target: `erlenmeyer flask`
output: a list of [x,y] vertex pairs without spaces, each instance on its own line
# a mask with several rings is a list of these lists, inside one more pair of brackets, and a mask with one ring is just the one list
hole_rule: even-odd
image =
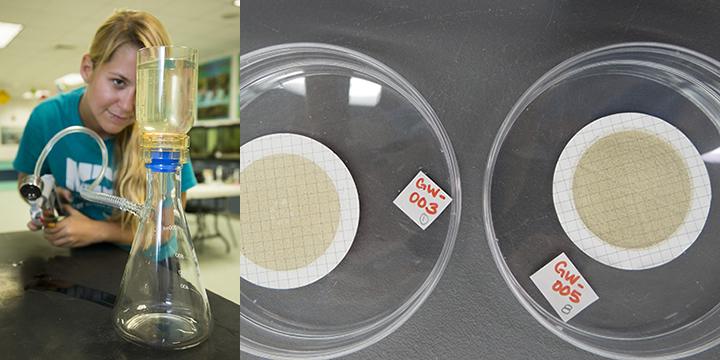
[[212,319],[205,289],[202,282],[194,249],[191,242],[184,211],[180,202],[180,165],[173,170],[147,166],[147,197],[123,277],[120,291],[113,310],[116,328],[125,339],[136,344],[167,349],[184,349],[198,344],[208,337],[212,328]]

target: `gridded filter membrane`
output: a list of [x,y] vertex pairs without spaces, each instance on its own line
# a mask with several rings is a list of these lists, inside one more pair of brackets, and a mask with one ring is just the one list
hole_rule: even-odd
[[334,269],[344,257],[350,247],[355,236],[359,219],[359,202],[356,187],[349,172],[340,159],[329,149],[318,142],[306,137],[292,134],[274,134],[258,138],[242,146],[240,172],[241,195],[240,262],[242,278],[261,286],[278,289],[288,289],[303,286],[318,280]]
[[706,167],[700,155],[689,139],[676,128],[661,119],[640,113],[620,113],[598,119],[580,130],[563,149],[555,169],[553,184],[553,198],[557,214],[561,224],[572,241],[589,256],[607,265],[628,270],[646,269],[664,264],[681,255],[695,240],[703,229],[709,212],[712,195],[711,186]]

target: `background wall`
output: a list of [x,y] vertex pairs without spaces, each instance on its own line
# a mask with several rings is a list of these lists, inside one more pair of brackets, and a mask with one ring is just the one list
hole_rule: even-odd
[[[4,105],[0,105],[0,139],[3,135],[3,131],[8,132],[8,129],[17,130],[23,129],[27,121],[32,110],[38,102],[35,100],[29,100],[13,98]],[[0,162],[12,161],[15,157],[18,148],[16,144],[4,144],[0,143]]]

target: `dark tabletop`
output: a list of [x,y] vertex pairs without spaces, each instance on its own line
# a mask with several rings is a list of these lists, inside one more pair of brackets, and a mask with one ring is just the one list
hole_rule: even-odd
[[[679,45],[720,60],[720,49],[718,45],[720,4],[709,1],[505,1],[450,0],[446,1],[301,1],[295,0],[281,1],[245,0],[241,8],[241,54],[272,45],[294,42],[317,42],[338,45],[364,53],[386,64],[416,87],[437,113],[455,149],[461,174],[463,207],[459,232],[452,257],[439,283],[427,300],[406,324],[379,342],[346,358],[354,359],[595,359],[599,357],[570,345],[546,330],[517,301],[502,278],[492,258],[485,234],[482,209],[482,182],[492,143],[503,120],[523,92],[545,73],[567,58],[592,49],[620,42],[649,41]],[[720,359],[720,346],[692,357],[696,359]],[[243,353],[243,359],[255,358]]]
[[214,329],[209,339],[196,347],[180,351],[164,351],[140,347],[126,342],[116,332],[112,324],[112,303],[118,292],[128,252],[113,245],[98,245],[72,250],[53,247],[38,233],[25,232],[0,233],[0,317],[0,358],[5,359],[239,359],[239,305],[208,291],[208,298],[214,320]]

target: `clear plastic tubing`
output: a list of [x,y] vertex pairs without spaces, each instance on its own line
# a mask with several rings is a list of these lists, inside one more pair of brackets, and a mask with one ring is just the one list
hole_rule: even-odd
[[79,126],[72,126],[67,128],[66,128],[56,134],[46,145],[39,157],[36,163],[34,173],[35,177],[40,177],[41,168],[47,156],[54,146],[60,139],[69,134],[81,132],[88,134],[96,140],[102,151],[102,169],[97,179],[89,186],[90,191],[98,185],[104,175],[107,165],[107,149],[103,141],[97,133],[85,127]]
[[47,156],[54,146],[60,139],[69,134],[82,132],[87,134],[94,138],[100,147],[102,154],[102,167],[100,173],[94,182],[88,188],[80,190],[81,196],[87,200],[112,206],[120,209],[124,211],[129,211],[138,217],[142,208],[139,204],[133,202],[127,199],[102,193],[92,191],[101,181],[107,168],[108,158],[107,149],[102,139],[97,133],[85,127],[79,126],[71,126],[59,132],[48,142],[37,160],[34,172],[34,176],[39,178],[42,166]]

